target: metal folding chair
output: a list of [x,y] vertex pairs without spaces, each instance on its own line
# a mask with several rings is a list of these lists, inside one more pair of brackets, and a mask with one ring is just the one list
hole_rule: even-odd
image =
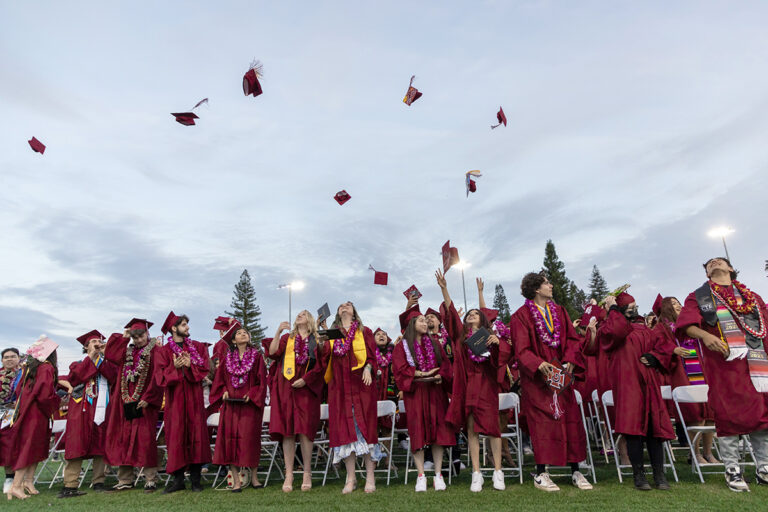
[[[49,488],[51,488],[61,473],[61,478],[63,478],[64,460],[64,449],[59,449],[64,437],[66,428],[66,420],[54,420],[52,427],[52,436],[53,440],[50,448],[48,457],[38,469],[35,475],[33,483],[49,483]],[[50,481],[39,480],[43,472],[49,464],[53,464],[56,459],[58,459],[58,465]]]
[[[262,438],[261,445],[262,455],[266,455],[269,460],[269,464],[266,473],[262,472],[257,472],[260,474],[266,474],[265,480],[263,484],[265,486],[267,485],[273,468],[275,465],[275,460],[277,456],[277,452],[280,444],[269,437],[268,427],[270,419],[271,406],[265,406],[263,411],[262,434]],[[283,473],[278,464],[277,468],[278,472],[282,477]]]
[[[523,471],[522,471],[524,455],[522,448],[522,432],[519,426],[520,397],[515,393],[509,393],[501,393],[498,395],[499,405],[499,411],[511,410],[514,423],[508,422],[507,426],[508,432],[502,432],[501,436],[502,442],[507,442],[510,446],[510,452],[513,453],[516,459],[517,465],[513,467],[506,467],[502,465],[501,470],[513,477],[517,477],[522,485],[523,479]],[[483,461],[486,459],[488,436],[480,435],[481,449],[481,457]],[[485,466],[481,464],[480,471],[483,472],[493,471],[495,467]],[[471,462],[468,449],[467,456],[467,466],[471,468]]]
[[[411,452],[411,443],[410,436],[407,435],[406,441],[407,445],[404,475],[405,473],[404,484],[408,484],[408,476],[410,472],[416,472],[417,468],[411,468],[410,465],[412,457]],[[452,484],[452,477],[455,473],[455,469],[452,460],[453,447],[449,446],[444,451],[443,457],[447,454],[448,458],[448,484]],[[402,413],[406,413],[405,403],[401,399],[398,404],[398,412]]]
[[[593,483],[596,483],[596,476],[595,467],[592,455],[590,437],[587,427],[587,422],[584,410],[582,397],[579,391],[574,389],[574,396],[579,408],[582,420],[582,424],[585,430],[586,440],[587,445],[586,450],[586,457],[585,462],[587,467],[586,476],[591,476]],[[549,472],[551,476],[570,476],[570,474],[560,473],[554,473],[550,470]]]
[[596,388],[592,393],[592,400],[591,402],[596,415],[596,423],[598,439],[599,439],[598,445],[603,453],[606,463],[610,462],[609,454],[610,448],[605,441],[606,437],[606,425],[604,420],[600,416],[600,410],[601,410],[599,394]]

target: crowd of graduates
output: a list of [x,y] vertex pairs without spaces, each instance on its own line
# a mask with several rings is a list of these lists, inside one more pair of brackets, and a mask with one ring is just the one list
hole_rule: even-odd
[[[481,436],[489,438],[492,488],[506,489],[502,463],[510,457],[502,435],[509,421],[508,411],[499,410],[499,394],[513,392],[520,396],[519,426],[529,437],[535,463],[533,484],[543,491],[558,491],[548,468],[570,466],[572,485],[584,491],[593,488],[580,469],[587,456],[587,433],[576,397],[613,390],[614,405],[608,412],[616,434],[621,434],[620,456],[632,469],[637,490],[651,490],[644,468],[644,453],[647,448],[655,489],[670,489],[664,470],[664,443],[676,437],[672,421],[678,413],[662,395],[661,387],[708,385],[708,403],[686,404],[680,411],[687,426],[714,425],[728,489],[749,491],[740,462],[742,438],[747,435],[754,453],[757,483],[768,483],[768,358],[765,351],[766,307],[761,297],[741,283],[727,258],[714,258],[705,263],[706,282],[683,300],[659,295],[649,315],[640,315],[637,303],[625,288],[589,305],[580,319],[571,319],[563,306],[553,302],[552,286],[544,273],[525,274],[519,287],[526,302],[505,323],[484,302],[482,280],[478,280],[479,306],[462,313],[452,301],[443,272],[434,273],[443,303],[422,310],[418,294],[410,295],[400,318],[400,334],[367,327],[352,301],[339,304],[334,318],[317,320],[305,309],[256,347],[248,330],[233,318],[218,317],[214,324],[220,339],[213,345],[190,339],[189,317],[171,312],[161,326],[162,336],[150,337],[151,322],[136,318],[108,338],[95,329],[79,337],[85,355],[65,372],[57,368],[57,344],[43,335],[22,357],[15,347],[2,351],[0,457],[6,476],[4,491],[9,499],[39,494],[33,483],[37,465],[49,457],[53,419],[62,418],[62,396],[66,398],[63,485],[59,497],[78,497],[83,462],[92,459],[91,488],[103,491],[107,466],[116,468],[117,482],[109,491],[131,490],[142,475],[145,492],[157,491],[161,462],[169,478],[162,493],[185,490],[202,491],[201,473],[211,464],[229,468],[232,492],[263,487],[258,478],[265,407],[269,406],[268,435],[281,444],[284,463],[283,492],[294,490],[294,462],[298,455],[303,469],[300,490],[310,491],[315,436],[326,427],[332,463],[347,468],[343,495],[356,490],[356,461],[362,457],[366,493],[376,492],[375,468],[392,450],[382,450],[378,433],[393,426],[377,416],[379,400],[402,401],[405,407],[397,416],[398,427],[405,430],[417,473],[415,492],[428,491],[427,469],[433,471],[432,486],[436,492],[447,489],[442,461],[448,449],[466,441],[471,467],[471,492],[483,491],[480,450]],[[716,464],[712,434],[703,436],[696,460]],[[162,425],[165,457],[158,457],[158,428]],[[327,421],[321,421],[321,404],[328,404]],[[209,427],[208,418],[218,413],[218,423]]]

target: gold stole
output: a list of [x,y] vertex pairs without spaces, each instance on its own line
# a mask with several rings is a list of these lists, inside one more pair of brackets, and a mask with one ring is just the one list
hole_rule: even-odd
[[[363,367],[367,359],[367,352],[362,328],[358,328],[355,334],[352,344],[352,349],[358,364],[352,368],[353,371]],[[331,352],[331,359],[329,359],[329,363],[324,376],[325,383],[329,383],[333,377],[332,363],[333,353],[333,345],[335,340],[329,340]]]
[[288,339],[284,353],[283,368],[283,376],[290,381],[296,375],[295,362],[295,336],[291,335]]

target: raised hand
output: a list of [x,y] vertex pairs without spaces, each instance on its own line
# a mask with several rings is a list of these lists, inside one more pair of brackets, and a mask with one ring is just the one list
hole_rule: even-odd
[[435,275],[438,286],[442,289],[446,289],[447,287],[447,283],[445,277],[443,273],[440,269],[437,269]]
[[484,289],[484,282],[482,278],[478,277],[476,279],[477,288],[479,293],[483,293]]

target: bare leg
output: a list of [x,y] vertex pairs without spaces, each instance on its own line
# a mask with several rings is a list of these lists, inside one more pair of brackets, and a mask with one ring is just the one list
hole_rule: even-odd
[[366,469],[366,477],[365,492],[369,493],[376,491],[375,478],[375,463],[372,458],[370,452],[364,456],[364,461]]
[[474,425],[474,417],[470,414],[467,418],[467,429],[468,445],[473,473],[474,472],[480,472],[479,451],[479,435],[475,432]]
[[240,489],[242,484],[240,477],[240,468],[234,465],[230,466],[230,470],[232,477],[233,489]]
[[282,490],[289,493],[292,489],[294,476],[293,478],[295,459],[296,442],[294,436],[284,436],[282,445],[285,463],[285,478]]
[[441,473],[443,458],[444,447],[440,445],[434,444],[432,446],[432,451],[434,466],[435,475],[440,475]]
[[23,486],[27,471],[28,468],[23,468],[16,471],[14,477],[13,483],[9,495],[10,495],[18,499],[24,499],[28,498],[24,491]]
[[421,449],[412,453],[413,458],[417,469],[418,475],[424,475],[424,451],[425,450]]
[[619,453],[620,463],[622,465],[631,465],[630,458],[629,460],[626,443],[626,438],[622,435],[617,444],[617,449]]
[[[709,433],[703,434],[703,450],[705,459],[710,463],[721,463],[714,455],[712,451],[714,437],[714,433]],[[706,421],[702,424],[708,425],[712,425],[713,422]]]
[[342,491],[343,494],[347,494],[351,493],[354,489],[356,483],[355,466],[355,462],[356,454],[354,453],[349,455],[346,459],[344,459],[346,470],[346,482],[344,487]]
[[493,454],[494,464],[494,470],[501,470],[501,437],[493,437],[490,439],[491,449]]
[[312,466],[311,462],[312,460],[313,442],[305,434],[299,434],[298,437],[300,444],[303,463],[303,475],[302,490],[309,490],[312,485]]

